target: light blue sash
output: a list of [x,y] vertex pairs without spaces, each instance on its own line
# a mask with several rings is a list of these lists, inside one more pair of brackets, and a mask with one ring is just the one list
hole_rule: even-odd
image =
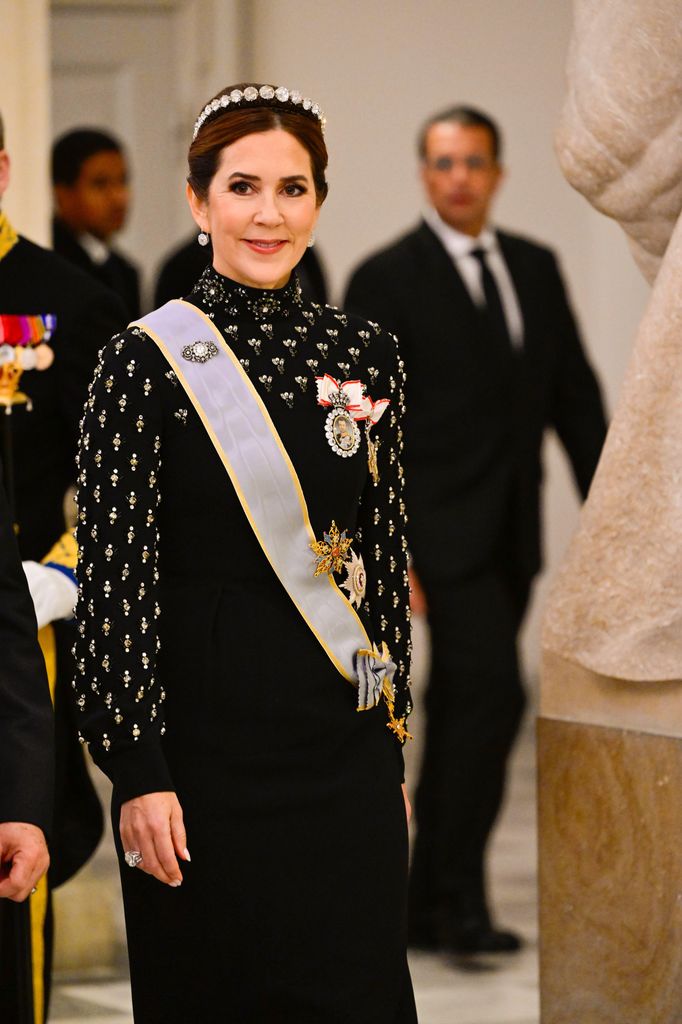
[[[310,547],[315,538],[299,479],[265,406],[236,356],[211,320],[195,306],[182,300],[173,300],[135,323],[155,342],[168,361],[197,412],[231,480],[249,522],[265,554],[292,601],[340,673],[358,687],[358,710],[373,707],[383,695],[389,702],[393,698],[392,676],[396,668],[385,645],[380,650],[373,646],[357,613],[330,575],[314,576],[315,557]],[[208,349],[212,354],[202,362],[189,359],[197,342],[203,342],[202,357]]]

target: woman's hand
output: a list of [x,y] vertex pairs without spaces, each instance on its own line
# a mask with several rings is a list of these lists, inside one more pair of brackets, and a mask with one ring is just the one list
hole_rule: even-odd
[[406,784],[403,782],[401,786],[404,800],[407,821],[408,827],[411,819],[412,810],[410,802],[408,797]]
[[172,887],[181,886],[182,877],[177,858],[187,861],[191,860],[186,843],[186,837],[181,806],[174,792],[157,792],[138,797],[121,804],[120,831],[124,852],[138,851],[143,858],[136,870],[142,870]]

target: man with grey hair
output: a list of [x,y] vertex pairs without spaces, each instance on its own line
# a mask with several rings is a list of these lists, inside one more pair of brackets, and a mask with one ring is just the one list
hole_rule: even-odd
[[[101,809],[88,775],[71,709],[70,686],[74,668],[70,649],[73,643],[71,618],[75,595],[76,546],[72,531],[65,530],[64,497],[74,481],[78,426],[100,348],[127,322],[124,311],[116,295],[62,258],[19,235],[0,208],[0,370],[22,364],[21,389],[13,392],[8,378],[3,400],[10,415],[0,416],[5,484],[11,499],[11,512],[38,623],[57,658],[49,661],[49,679],[55,702],[56,758],[52,766],[56,778],[54,826],[51,833],[49,888],[65,882],[84,864],[96,846],[102,830]],[[35,1006],[36,1021],[46,1016],[49,996],[51,919],[50,900],[44,881],[30,904],[35,966],[26,991],[19,991],[20,977],[12,971],[9,953],[1,961],[9,976],[2,977],[0,1000],[31,999]],[[0,202],[10,184],[10,162],[0,121]],[[25,786],[38,785],[46,773],[42,757],[33,762],[27,757],[22,765]],[[0,1001],[0,1021],[20,1019]],[[32,350],[36,354],[27,364],[23,357]],[[38,948],[42,934],[46,940],[45,949]]]
[[351,279],[344,308],[375,320],[398,335],[407,373],[405,460],[408,537],[413,563],[413,599],[421,598],[431,630],[432,663],[426,698],[427,723],[424,755],[415,805],[417,832],[410,882],[410,932],[413,945],[459,952],[508,952],[519,948],[519,937],[493,926],[489,909],[484,865],[487,844],[503,798],[507,760],[520,724],[525,699],[517,655],[517,636],[541,561],[540,522],[541,448],[546,429],[554,428],[567,454],[581,495],[586,496],[607,429],[598,384],[586,357],[556,260],[549,248],[496,229],[490,222],[491,206],[503,179],[500,129],[486,113],[459,105],[430,117],[419,134],[418,151],[427,207],[417,228],[358,266]]

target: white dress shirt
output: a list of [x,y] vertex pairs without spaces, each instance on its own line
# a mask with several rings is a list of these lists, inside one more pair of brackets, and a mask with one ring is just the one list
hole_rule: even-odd
[[104,242],[89,233],[82,233],[77,238],[78,242],[95,265],[100,266],[107,262],[111,255],[111,251]]
[[515,348],[522,348],[524,328],[522,314],[510,273],[503,257],[494,231],[486,226],[477,238],[460,232],[444,222],[434,208],[428,206],[424,213],[424,220],[436,235],[455,265],[474,303],[479,307],[486,306],[481,277],[481,266],[477,258],[471,255],[473,250],[480,249],[485,252],[486,261],[498,289],[510,337]]

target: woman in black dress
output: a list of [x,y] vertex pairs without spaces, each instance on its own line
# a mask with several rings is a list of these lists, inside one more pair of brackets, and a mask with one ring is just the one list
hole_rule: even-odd
[[201,111],[189,153],[188,198],[197,226],[212,239],[214,259],[186,300],[168,304],[116,337],[104,350],[86,406],[80,450],[78,668],[74,689],[92,756],[113,782],[113,816],[120,858],[136,1022],[144,1024],[217,1021],[233,1024],[414,1024],[416,1015],[405,951],[407,821],[401,760],[409,703],[409,612],[400,454],[404,375],[395,340],[378,326],[304,300],[292,272],[310,238],[327,190],[323,118],[316,104],[282,87],[243,85],[224,90]]

